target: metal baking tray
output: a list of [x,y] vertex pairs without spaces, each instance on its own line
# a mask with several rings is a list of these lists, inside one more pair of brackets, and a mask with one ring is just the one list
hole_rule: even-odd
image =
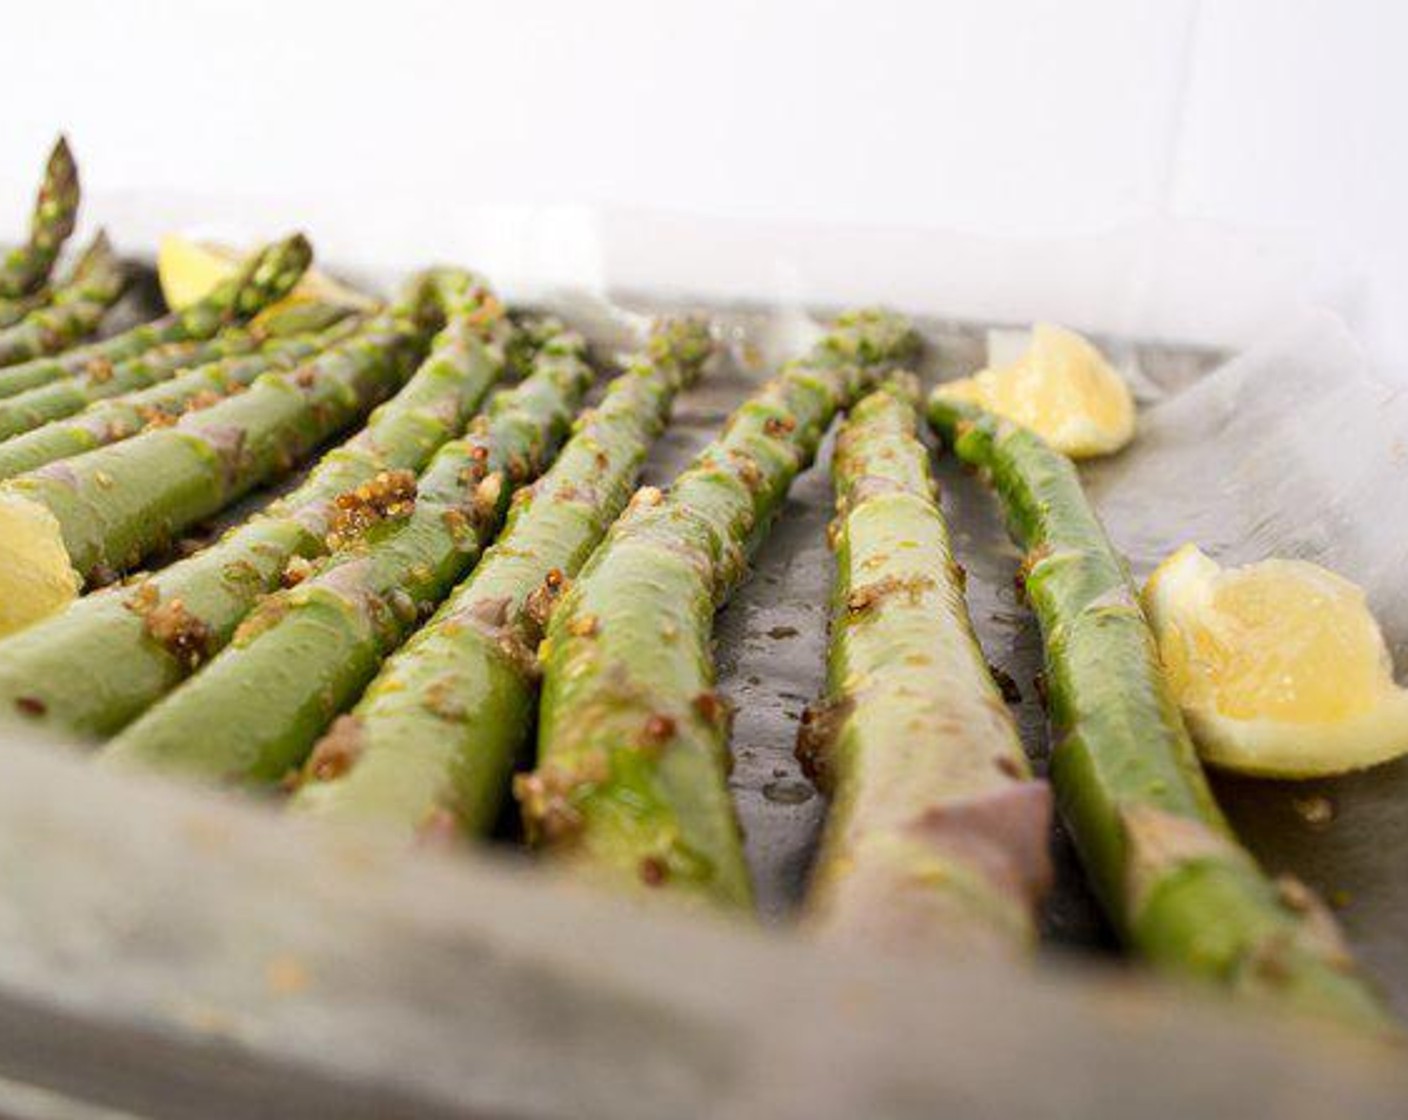
[[[0,1115],[25,1117],[514,1116],[1180,1116],[1278,1110],[1286,1115],[1408,1115],[1408,1074],[1396,1056],[1188,992],[1167,990],[1120,957],[1058,826],[1052,840],[1059,878],[1043,912],[1043,952],[1029,972],[939,961],[880,960],[812,945],[790,929],[826,808],[792,757],[798,718],[821,685],[831,563],[823,532],[831,513],[827,444],[792,493],[748,580],[717,619],[719,685],[736,706],[731,781],[759,894],[757,925],[675,913],[667,903],[608,898],[528,864],[509,819],[491,844],[456,857],[398,850],[367,834],[286,819],[258,800],[93,770],[61,745],[0,742]],[[1336,900],[1351,943],[1401,1011],[1408,1011],[1408,917],[1401,863],[1408,850],[1408,764],[1312,787],[1218,779],[1217,792],[1250,845],[1271,870],[1295,873]],[[720,369],[681,399],[643,481],[664,484],[703,445],[787,345],[800,311],[618,293],[609,304],[567,298],[555,306],[607,356],[628,342],[635,317],[682,309],[710,313],[728,347]],[[1016,717],[1035,766],[1043,770],[1048,743],[1034,685],[1040,639],[1012,584],[1018,560],[989,493],[947,459],[937,466],[976,629],[988,659],[1017,683]],[[987,325],[922,318],[925,382],[969,372],[983,364]],[[1207,350],[1104,340],[1136,358],[1150,383],[1172,391],[1199,378],[1223,356]],[[1310,825],[1296,799],[1328,795],[1338,810],[1331,828]],[[154,290],[143,283],[127,313],[151,313]]]

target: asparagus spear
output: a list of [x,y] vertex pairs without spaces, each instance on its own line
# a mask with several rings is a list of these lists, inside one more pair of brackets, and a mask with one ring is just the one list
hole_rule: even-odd
[[936,394],[929,401],[929,420],[962,460],[991,475],[1016,540],[1027,550],[1023,583],[1044,634],[1048,707],[1054,741],[1050,775],[1058,801],[1097,893],[1121,934],[1138,950],[1163,969],[1223,984],[1237,992],[1351,1022],[1384,1028],[1388,1013],[1355,969],[1329,914],[1305,887],[1291,880],[1269,880],[1235,839],[1216,803],[1162,675],[1157,652],[1127,572],[1084,495],[1074,465],[1035,435],[966,403]]
[[46,282],[62,246],[74,227],[79,203],[79,188],[77,170],[65,139],[61,136],[51,153],[32,217],[30,239],[27,244],[11,251],[0,262],[0,328],[8,328],[49,304],[54,295]]
[[0,262],[0,299],[18,299],[33,293],[43,286],[63,245],[75,226],[80,197],[80,189],[77,168],[65,138],[61,135],[51,152],[32,216],[29,239],[26,244],[10,251]]
[[515,488],[539,472],[552,455],[592,378],[578,338],[564,335],[548,343],[534,362],[532,374],[512,390],[500,392],[466,436],[439,449],[417,487],[412,476],[381,475],[346,504],[332,534],[340,546],[321,566],[294,587],[265,599],[245,620],[229,646],[202,671],[129,726],[103,751],[103,758],[122,764],[137,764],[208,779],[255,783],[277,781],[298,765],[331,720],[353,700],[377,672],[380,663],[472,566],[499,523]]
[[676,393],[695,378],[711,351],[707,329],[699,321],[681,320],[656,329],[649,348],[614,381],[600,406],[584,415],[552,469],[514,504],[505,532],[432,620],[389,660],[349,715],[340,718],[314,749],[304,769],[305,783],[291,805],[326,817],[377,820],[411,837],[425,830],[470,836],[487,831],[496,819],[515,757],[531,730],[537,688],[535,654],[545,613],[623,508],[648,449],[669,416]]
[[[300,300],[291,304],[286,302],[266,308],[246,324],[227,327],[210,337],[160,343],[115,363],[106,360],[75,364],[75,372],[61,375],[56,382],[66,386],[79,382],[103,387],[109,396],[126,390],[112,388],[123,383],[122,373],[129,374],[126,380],[136,385],[153,382],[182,369],[252,352],[267,340],[322,330],[353,314],[354,308],[345,304],[320,301]],[[51,378],[45,383],[19,391],[0,401],[0,409],[5,409],[17,398],[57,383]],[[43,363],[35,363],[34,368],[46,368]]]
[[244,393],[185,416],[173,426],[149,430],[129,440],[97,449],[76,459],[52,463],[0,485],[0,500],[40,505],[50,516],[70,565],[81,579],[102,583],[174,541],[183,532],[257,487],[284,475],[327,438],[355,422],[379,400],[399,387],[418,342],[417,331],[401,323],[387,322],[325,352],[293,371],[264,374]]
[[72,274],[47,305],[30,313],[14,325],[0,332],[0,366],[9,366],[63,351],[95,331],[106,313],[123,292],[127,281],[126,271],[116,257],[105,235],[100,232],[75,266]]
[[[359,317],[349,316],[321,334],[271,338],[260,344],[259,336],[245,332],[226,332],[210,342],[169,344],[118,368],[140,367],[140,381],[158,380],[147,388],[113,397],[100,385],[97,399],[72,415],[65,415],[0,442],[0,480],[26,473],[43,465],[132,437],[147,428],[171,424],[186,412],[208,407],[247,388],[260,374],[273,370],[288,369],[357,333],[364,325]],[[77,395],[83,386],[58,382],[0,404],[0,421],[9,413],[8,405],[33,393],[47,394],[61,387]],[[193,362],[184,355],[215,348],[219,342],[228,356]]]
[[728,723],[723,702],[714,693],[710,642],[713,614],[745,572],[748,558],[762,541],[795,476],[808,464],[835,413],[850,402],[876,368],[911,355],[916,341],[906,322],[890,314],[872,312],[845,316],[805,361],[790,364],[733,414],[723,432],[676,480],[666,495],[650,487],[639,491],[553,615],[542,654],[545,675],[540,711],[539,768],[514,783],[531,839],[606,873],[652,885],[666,884],[722,902],[746,906],[752,894],[725,780]]
[[[206,372],[195,388],[246,387],[259,372],[289,368],[349,334],[347,330],[336,331],[324,342],[310,336],[270,336],[263,330],[230,329],[209,340],[191,343],[172,343],[157,347],[122,363],[40,386],[0,401],[0,441],[12,441],[14,437],[76,413],[95,403],[115,398],[125,400],[142,390],[156,388],[150,399],[137,402],[140,407],[150,409],[152,401],[163,401],[163,383],[194,367]],[[90,447],[123,437],[115,435],[105,440],[92,439]],[[128,423],[128,435],[142,426]],[[10,444],[0,443],[0,455]]]
[[46,286],[31,294],[13,299],[0,299],[0,329],[11,327],[25,318],[29,314],[46,306],[52,298],[53,293]]
[[808,897],[809,922],[824,934],[866,945],[1012,956],[1030,948],[1036,937],[1034,907],[1050,876],[1046,845],[1050,821],[1050,793],[1045,783],[1032,778],[1017,731],[973,634],[925,448],[916,435],[918,384],[910,375],[896,375],[857,405],[838,435],[832,469],[837,509],[832,538],[838,563],[832,606],[826,697],[807,713],[797,751],[806,766],[832,793],[832,804]]
[[208,338],[224,327],[246,319],[283,297],[297,282],[311,260],[312,249],[301,234],[264,248],[234,277],[218,285],[209,295],[191,306],[97,342],[79,347],[54,357],[36,359],[0,369],[0,397],[8,397],[43,384],[121,362],[163,343]]
[[94,738],[110,737],[179,683],[222,648],[261,596],[278,587],[283,575],[325,552],[340,498],[385,472],[421,471],[436,449],[460,430],[504,368],[502,308],[473,276],[444,269],[415,283],[386,318],[402,325],[394,345],[365,349],[365,359],[400,369],[419,348],[417,323],[431,293],[449,318],[426,359],[402,390],[374,412],[364,430],[321,459],[303,484],[264,513],[235,528],[213,546],[131,584],[85,596],[54,617],[0,642],[0,710],[15,711],[67,735]]

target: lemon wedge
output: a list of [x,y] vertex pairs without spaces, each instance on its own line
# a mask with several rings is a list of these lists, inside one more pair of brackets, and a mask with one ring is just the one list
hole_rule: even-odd
[[[249,255],[224,245],[195,240],[176,234],[168,234],[160,240],[157,258],[158,278],[163,295],[169,307],[178,309],[191,305],[206,295],[218,284],[236,273]],[[268,310],[285,309],[300,303],[319,301],[367,311],[376,305],[372,298],[311,268],[301,279],[291,293]]]
[[1004,367],[986,369],[971,377],[947,383],[938,390],[943,395],[969,401],[1036,432],[1053,447],[1075,459],[1110,454],[1128,444],[1135,431],[1135,403],[1124,380],[1092,344],[1078,333],[1044,322],[1033,327],[1029,348],[1016,362]]
[[77,596],[82,582],[70,564],[57,521],[44,505],[0,491],[0,636],[16,632],[60,610]]
[[1384,637],[1358,585],[1305,560],[1270,559],[1243,567],[1224,568],[1188,544],[1164,561],[1150,578],[1142,594],[1168,679],[1204,760],[1225,769],[1267,777],[1308,778],[1337,774],[1370,766],[1408,752],[1408,691],[1396,686]]

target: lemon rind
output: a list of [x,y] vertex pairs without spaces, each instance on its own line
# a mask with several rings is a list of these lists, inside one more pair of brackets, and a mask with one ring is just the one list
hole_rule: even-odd
[[70,563],[59,522],[44,505],[17,494],[0,492],[0,635],[12,634],[60,611],[76,598],[81,588],[81,579]]
[[1373,707],[1348,718],[1333,721],[1293,722],[1267,719],[1242,720],[1194,707],[1183,707],[1184,717],[1195,739],[1200,758],[1219,769],[1261,777],[1299,779],[1326,777],[1367,769],[1408,753],[1408,691],[1393,688]]

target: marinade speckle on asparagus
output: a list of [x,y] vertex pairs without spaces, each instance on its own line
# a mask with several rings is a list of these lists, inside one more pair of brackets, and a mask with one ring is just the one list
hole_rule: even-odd
[[624,883],[667,885],[726,904],[747,906],[752,896],[735,817],[726,787],[728,713],[715,691],[710,639],[714,613],[746,570],[748,559],[766,535],[796,475],[809,464],[828,425],[879,369],[909,357],[918,343],[907,322],[885,312],[845,315],[806,359],[788,365],[733,414],[720,438],[703,451],[666,492],[640,490],[553,614],[542,655],[545,676],[540,713],[538,768],[515,784],[530,836],[552,851]]

